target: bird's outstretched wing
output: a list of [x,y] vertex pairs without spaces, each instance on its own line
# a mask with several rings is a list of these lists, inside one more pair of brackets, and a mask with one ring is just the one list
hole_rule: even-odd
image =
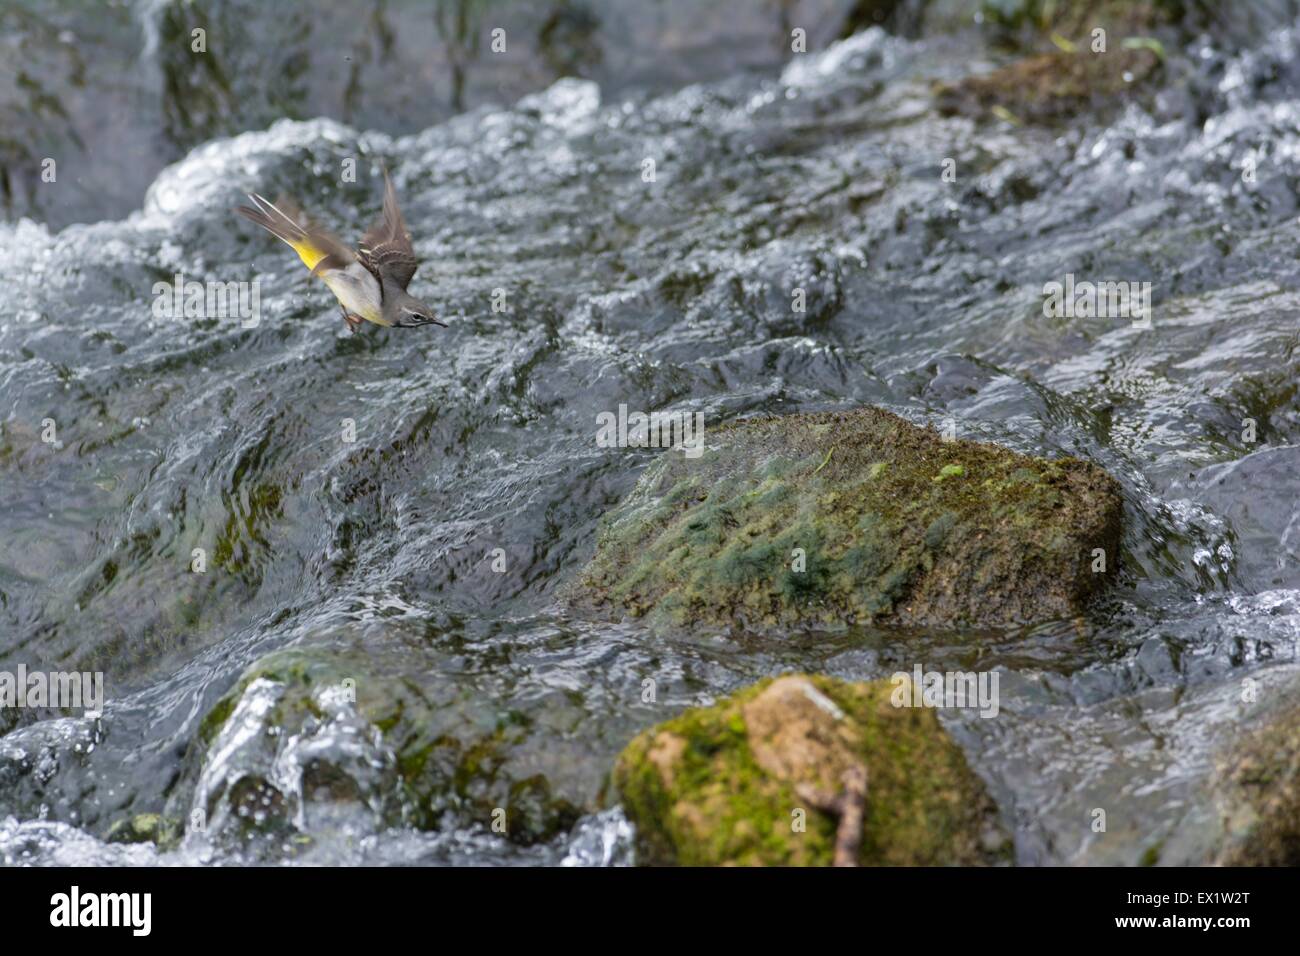
[[386,278],[394,282],[402,289],[406,289],[418,266],[410,237],[398,206],[394,188],[385,167],[384,173],[385,185],[382,215],[361,239],[358,250],[358,257],[364,266],[382,282]]
[[273,204],[257,193],[249,196],[255,208],[240,206],[235,208],[235,212],[261,226],[292,247],[311,271],[318,274],[335,269],[344,269],[357,258],[338,237],[311,221],[291,199],[282,196]]

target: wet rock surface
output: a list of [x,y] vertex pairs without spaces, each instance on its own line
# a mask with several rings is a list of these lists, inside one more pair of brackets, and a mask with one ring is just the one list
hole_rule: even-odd
[[[281,122],[252,49],[214,50],[220,64],[250,64],[170,152],[130,121],[117,127],[132,149],[100,144],[90,165],[56,142],[17,160],[15,200],[0,238],[0,667],[103,670],[107,701],[102,719],[51,709],[0,710],[0,860],[68,863],[627,863],[633,831],[617,805],[596,811],[600,782],[638,733],[777,674],[815,671],[854,685],[913,668],[997,671],[1003,683],[996,719],[946,712],[941,725],[998,806],[1020,864],[1207,863],[1223,851],[1224,823],[1214,784],[1219,756],[1259,715],[1240,704],[1242,681],[1281,682],[1300,645],[1300,600],[1281,557],[1290,484],[1270,456],[1298,442],[1300,48],[1295,3],[1237,6],[1211,31],[1160,37],[1166,57],[1131,96],[1022,126],[939,109],[935,84],[958,84],[1057,48],[1036,25],[1030,45],[1007,48],[961,4],[929,4],[921,20],[908,5],[834,46],[810,32],[809,53],[749,64],[719,59],[714,81],[676,72],[652,93],[576,77],[482,98],[469,77],[464,114],[386,117],[367,93],[346,116],[307,94]],[[1038,459],[1087,461],[1118,481],[1125,508],[1115,580],[1078,615],[1007,628],[794,623],[733,637],[562,613],[555,601],[595,554],[601,520],[676,454],[596,445],[597,416],[620,407],[700,413],[713,425],[872,406]],[[349,337],[328,295],[285,250],[246,230],[227,212],[246,192],[291,193],[350,239],[377,213],[381,162],[392,171],[423,266],[411,288],[453,323],[429,336],[379,329]],[[1043,285],[1066,277],[1151,282],[1152,321],[1044,314]],[[261,321],[154,315],[155,282],[260,281]],[[344,664],[301,683],[270,671],[231,698],[282,716],[288,734],[250,709],[246,740],[208,714],[259,664],[285,652]],[[0,90],[9,129],[61,137],[93,113],[120,122],[87,84],[65,123],[28,109],[27,86]],[[402,727],[431,727],[455,742],[405,797]],[[491,829],[495,807],[539,807],[531,843]],[[76,43],[32,52],[43,84],[76,73]],[[46,220],[30,162],[58,148],[61,172]],[[118,66],[141,53],[129,9],[112,7],[96,29],[129,37]],[[383,694],[447,716],[386,724]],[[183,828],[177,841],[105,842],[158,832],[149,814]],[[358,679],[356,706],[319,695],[348,675]],[[465,756],[501,729],[507,746],[474,767]],[[583,814],[571,828],[544,809],[559,798]],[[65,227],[58,203],[97,214]],[[50,15],[33,43],[63,43]],[[542,775],[549,795],[510,790]],[[88,62],[87,76],[126,73]],[[202,833],[189,813],[211,807]]]
[[1300,446],[1260,449],[1235,461],[1211,466],[1201,471],[1190,484],[1197,501],[1227,523],[1234,535],[1230,546],[1237,557],[1236,571],[1245,586],[1253,591],[1276,589],[1294,590],[1300,586]]
[[[207,139],[265,127],[278,118],[324,117],[389,134],[411,134],[471,108],[514,101],[567,76],[595,80],[611,93],[659,91],[781,63],[790,43],[781,9],[758,6],[729,13],[704,0],[647,7],[636,0],[505,0],[488,4],[473,0],[426,3],[338,0],[272,6],[255,0],[142,0],[100,6],[91,18],[77,5],[15,0],[0,11],[5,56],[0,57],[0,114],[9,133],[0,139],[0,216],[30,216],[59,226],[124,215],[137,207],[158,171]],[[805,0],[802,11],[814,47],[833,41],[848,22],[852,0]],[[64,188],[49,188],[41,162],[54,157]]]
[[403,824],[422,829],[445,827],[450,817],[473,823],[525,845],[568,831],[583,811],[593,809],[601,778],[592,763],[578,759],[549,723],[555,710],[507,709],[490,700],[466,696],[440,674],[411,672],[404,656],[321,649],[279,652],[257,662],[205,717],[190,764],[200,766],[190,808],[173,808],[213,836],[247,837],[284,831],[306,834],[341,825],[363,833]]

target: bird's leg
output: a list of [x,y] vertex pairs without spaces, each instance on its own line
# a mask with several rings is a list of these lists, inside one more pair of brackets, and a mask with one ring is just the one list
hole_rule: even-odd
[[350,314],[344,306],[342,309],[343,316],[352,334],[355,334],[363,320]]

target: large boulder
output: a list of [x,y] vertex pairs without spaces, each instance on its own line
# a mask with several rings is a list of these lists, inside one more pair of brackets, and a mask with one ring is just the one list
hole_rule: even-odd
[[911,686],[887,681],[852,684],[821,676],[789,675],[761,682],[707,708],[692,709],[637,736],[619,756],[611,780],[627,815],[637,828],[638,863],[652,865],[829,865],[836,857],[837,838],[843,839],[844,806],[828,810],[827,795],[843,800],[852,786],[860,797],[851,845],[858,865],[973,865],[1009,862],[1012,849],[986,791],[931,710],[894,705],[897,693],[910,700]]
[[602,615],[652,615],[679,627],[700,624],[759,628],[795,624],[889,623],[935,625],[1008,625],[1073,615],[1116,567],[1122,508],[1119,485],[1096,465],[1070,458],[1052,461],[1020,455],[1002,447],[943,437],[877,408],[856,410],[743,420],[706,433],[704,452],[696,458],[677,450],[661,453],[626,499],[606,517],[593,559],[567,592],[571,604]]

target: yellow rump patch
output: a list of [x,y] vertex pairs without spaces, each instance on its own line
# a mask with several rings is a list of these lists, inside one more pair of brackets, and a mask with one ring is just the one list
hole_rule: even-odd
[[317,264],[328,254],[314,244],[308,239],[298,242],[289,242],[290,245],[309,269],[314,270]]

